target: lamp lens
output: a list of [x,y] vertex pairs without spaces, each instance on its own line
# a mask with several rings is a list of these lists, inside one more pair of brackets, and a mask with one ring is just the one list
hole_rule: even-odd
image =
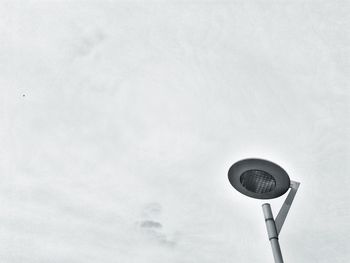
[[249,191],[260,194],[267,193],[273,190],[276,186],[276,181],[272,175],[264,171],[255,169],[253,170],[248,170],[241,174],[240,179],[241,184]]

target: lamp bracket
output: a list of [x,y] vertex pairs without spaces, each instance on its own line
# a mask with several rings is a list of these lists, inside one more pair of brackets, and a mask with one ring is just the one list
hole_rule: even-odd
[[275,219],[275,223],[277,232],[277,234],[279,234],[281,230],[289,211],[293,201],[298,189],[300,184],[299,182],[291,181],[290,184],[290,188],[291,188],[288,195],[285,200],[278,214]]

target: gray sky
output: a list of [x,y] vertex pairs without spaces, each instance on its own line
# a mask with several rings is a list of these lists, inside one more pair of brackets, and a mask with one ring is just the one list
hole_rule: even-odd
[[[85,263],[92,262],[155,263],[272,262],[272,255],[266,233],[260,202],[241,195],[230,186],[226,173],[233,162],[248,157],[259,157],[271,160],[285,168],[292,178],[302,183],[299,191],[281,234],[280,241],[286,262],[346,263],[350,261],[349,158],[349,15],[350,7],[348,1],[256,1],[208,2],[194,1],[115,2],[61,1],[0,1],[0,87],[1,91],[0,134],[0,262],[35,263],[46,262]],[[271,201],[275,214],[284,198]]]

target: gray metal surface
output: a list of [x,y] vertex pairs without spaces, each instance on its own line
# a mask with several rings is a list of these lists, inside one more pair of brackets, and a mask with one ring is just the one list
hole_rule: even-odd
[[278,235],[275,223],[270,205],[266,203],[262,205],[265,221],[269,240],[270,240],[272,250],[274,258],[275,263],[283,263],[283,259],[278,239]]
[[[287,192],[290,186],[290,179],[286,171],[281,167],[275,163],[267,160],[254,158],[247,158],[239,161],[233,164],[230,168],[228,172],[228,177],[231,184],[236,190],[245,195],[253,198],[260,199],[269,199],[276,198],[282,195]],[[259,179],[254,175],[253,171],[257,172],[267,174],[273,178],[273,187],[269,187],[269,191],[265,191],[267,181],[265,175],[265,180],[243,180],[246,179],[241,177],[248,173],[251,178]],[[250,187],[248,186],[255,183],[255,187]],[[270,182],[271,186],[271,179]]]
[[291,181],[291,189],[288,195],[279,212],[275,220],[275,222],[278,235],[279,234],[281,230],[289,211],[293,201],[298,189],[300,184],[299,182]]

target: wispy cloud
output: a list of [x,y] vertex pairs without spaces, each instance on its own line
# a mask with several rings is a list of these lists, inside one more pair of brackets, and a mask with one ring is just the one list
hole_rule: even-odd
[[[98,1],[30,1],[22,2],[0,3],[0,75],[0,212],[0,256],[2,262],[85,262],[165,263],[271,262],[272,258],[259,202],[242,197],[229,186],[226,173],[232,163],[244,157],[263,157],[282,165],[293,178],[302,184],[280,239],[286,262],[350,262],[349,250],[345,244],[350,237],[348,202],[349,168],[349,141],[348,41],[344,30],[349,27],[349,4],[344,2],[266,3],[235,1],[225,3],[196,1],[157,3]],[[281,203],[273,200],[274,213]]]

